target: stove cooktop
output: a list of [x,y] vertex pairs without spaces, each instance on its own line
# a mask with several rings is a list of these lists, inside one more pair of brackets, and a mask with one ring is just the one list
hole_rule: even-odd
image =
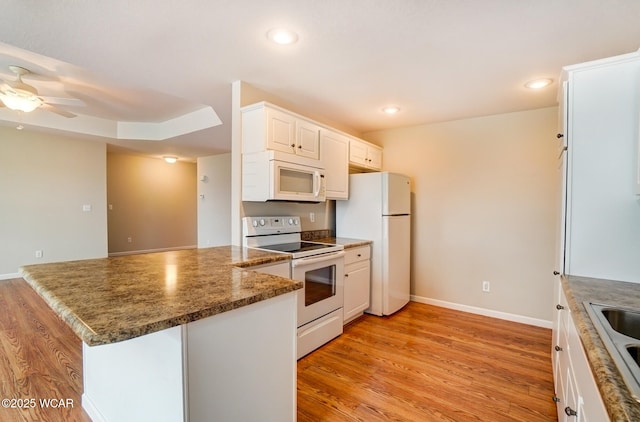
[[280,252],[295,253],[311,251],[319,250],[329,248],[333,248],[335,245],[321,243],[307,242],[293,242],[289,243],[279,244],[274,245],[262,246],[259,248]]

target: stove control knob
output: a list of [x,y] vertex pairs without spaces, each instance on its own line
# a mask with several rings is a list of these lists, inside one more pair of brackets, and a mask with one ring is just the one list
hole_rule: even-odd
[[266,223],[264,219],[260,219],[259,222],[260,226],[264,226]]
[[294,225],[294,219],[292,218],[291,217],[288,221],[289,225]]
[[252,223],[253,227],[257,227],[258,225],[258,221],[256,220],[252,220]]
[[294,219],[294,225],[298,225],[298,219]]

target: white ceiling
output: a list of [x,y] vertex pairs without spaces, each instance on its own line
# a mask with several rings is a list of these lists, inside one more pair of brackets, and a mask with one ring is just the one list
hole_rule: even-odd
[[[281,97],[301,114],[312,114],[361,132],[545,107],[556,104],[557,79],[562,66],[631,52],[640,49],[640,0],[148,0],[72,1],[4,0],[0,9],[0,78],[10,78],[9,64],[19,64],[38,73],[32,79],[24,78],[45,94],[83,99],[85,106],[65,108],[79,115],[71,120],[39,109],[23,116],[1,107],[0,124],[13,125],[21,121],[28,130],[45,130],[47,126],[59,131],[92,132],[87,127],[105,126],[88,137],[109,136],[107,142],[151,155],[176,154],[186,159],[230,150],[231,83],[238,79]],[[299,33],[299,42],[292,46],[272,46],[264,35],[270,27],[285,26]],[[540,77],[553,78],[555,83],[545,91],[531,92],[522,87],[527,80]],[[171,137],[164,140],[132,140],[137,130],[159,134],[155,138]],[[379,109],[393,103],[403,110],[394,116],[383,115]],[[124,121],[136,127],[121,131]],[[112,120],[121,122],[114,130]]]

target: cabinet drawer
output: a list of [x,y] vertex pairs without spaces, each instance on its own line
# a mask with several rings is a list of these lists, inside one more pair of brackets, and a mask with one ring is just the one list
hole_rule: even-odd
[[345,266],[351,263],[370,259],[370,246],[363,246],[365,247],[360,247],[348,249],[345,250]]

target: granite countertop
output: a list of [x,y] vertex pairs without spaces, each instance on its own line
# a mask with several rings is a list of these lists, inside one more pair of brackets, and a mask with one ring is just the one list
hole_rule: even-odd
[[369,245],[371,245],[372,241],[368,240],[355,239],[339,237],[322,237],[324,238],[314,239],[314,241],[325,243],[329,243],[334,244],[343,245],[345,249]]
[[89,346],[118,342],[194,321],[278,296],[302,288],[302,282],[251,271],[247,267],[289,260],[289,255],[231,246],[195,249],[23,266],[21,270],[22,277],[73,330]]
[[640,304],[640,284],[575,276],[567,276],[562,278],[563,287],[576,325],[605,405],[612,421],[640,421],[640,404],[633,398],[615,366],[612,359],[600,338],[583,304],[586,301],[624,307],[638,308]]

